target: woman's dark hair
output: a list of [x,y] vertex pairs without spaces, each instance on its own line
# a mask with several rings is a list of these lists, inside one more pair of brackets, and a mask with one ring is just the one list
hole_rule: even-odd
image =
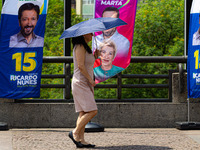
[[83,36],[79,36],[77,37],[73,37],[72,40],[73,48],[76,44],[81,45],[83,45],[87,52],[90,54],[92,53],[92,50],[91,49],[85,41],[84,37]]

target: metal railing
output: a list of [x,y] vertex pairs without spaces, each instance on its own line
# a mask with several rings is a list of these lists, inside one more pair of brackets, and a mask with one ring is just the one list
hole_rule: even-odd
[[[182,64],[187,62],[187,57],[181,56],[133,56],[135,57],[131,57],[131,63],[176,63],[177,65],[178,70],[168,70],[169,73],[165,75],[161,74],[162,75],[150,74],[123,74],[119,73],[119,74],[113,77],[113,78],[117,78],[117,84],[98,84],[94,87],[96,88],[116,88],[117,90],[117,98],[115,99],[96,99],[97,102],[171,102],[172,100],[172,73],[175,72],[179,72],[179,80],[182,80],[183,69]],[[60,78],[65,79],[65,80],[64,84],[41,84],[41,88],[61,88],[65,89],[65,94],[64,99],[32,99],[34,100],[26,99],[16,99],[15,102],[72,102],[73,100],[71,97],[71,80],[72,76],[71,72],[71,68],[70,64],[73,63],[73,57],[69,56],[57,56],[55,57],[44,57],[43,59],[43,63],[64,63],[65,65],[65,74],[57,75],[43,75],[40,77],[45,78]],[[122,99],[122,89],[125,88],[167,88],[168,90],[168,98],[140,98]],[[123,84],[122,79],[124,79],[125,78],[151,78],[162,79],[160,78],[168,79],[168,84]],[[179,92],[183,92],[182,82],[178,82],[180,83],[179,88]]]

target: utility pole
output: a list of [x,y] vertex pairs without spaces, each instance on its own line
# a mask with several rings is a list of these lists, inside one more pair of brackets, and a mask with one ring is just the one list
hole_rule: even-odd
[[[69,74],[71,71],[71,66],[69,62],[68,64],[64,64],[64,70],[66,78],[64,79],[65,89],[64,91],[63,89],[63,94],[65,99],[70,99],[70,93],[71,89],[70,78],[68,81],[67,74]],[[70,27],[71,27],[71,0],[64,0],[64,30],[65,30]],[[70,38],[65,38],[64,41],[64,56],[71,56],[71,47]]]
[[[71,27],[71,0],[65,0],[64,3],[64,28],[66,29],[70,27]],[[66,56],[70,56],[71,54],[71,47],[70,38],[66,38],[65,40],[64,38],[64,55]]]

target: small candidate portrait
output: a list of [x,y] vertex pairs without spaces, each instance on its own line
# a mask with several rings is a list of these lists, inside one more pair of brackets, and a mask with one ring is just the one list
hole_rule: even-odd
[[[97,45],[99,45],[102,41],[106,39],[110,39],[116,43],[117,49],[117,54],[115,54],[119,57],[126,58],[128,56],[130,44],[129,40],[118,32],[116,27],[106,30],[102,31],[102,34],[96,36]],[[102,13],[102,17],[106,17],[119,18],[119,10],[115,7],[108,7],[104,9]],[[95,43],[93,46],[95,50],[96,48]]]
[[106,39],[99,45],[100,55],[100,59],[101,65],[97,67],[94,68],[94,73],[96,82],[100,82],[104,81],[109,78],[115,75],[125,69],[120,67],[119,67],[112,64],[113,61],[115,57],[117,52],[117,48],[115,44],[112,40],[108,39]]
[[198,30],[193,34],[193,40],[192,45],[200,45],[200,15],[199,13],[199,18],[198,22],[199,26]]
[[35,27],[39,18],[40,9],[38,5],[34,5],[33,3],[25,3],[19,8],[18,13],[18,17],[19,25],[21,28],[21,30],[16,34],[10,37],[10,42],[9,47],[23,48],[26,47],[43,47],[44,43],[44,38],[37,35],[34,32]]

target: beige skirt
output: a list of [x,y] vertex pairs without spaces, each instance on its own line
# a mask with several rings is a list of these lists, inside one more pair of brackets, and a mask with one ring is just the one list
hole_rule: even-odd
[[81,112],[81,111],[85,112],[89,112],[92,111],[97,110],[97,106],[94,98],[94,89],[89,83],[84,81],[80,81],[74,77],[73,76],[72,83],[72,91],[75,107],[76,112]]

